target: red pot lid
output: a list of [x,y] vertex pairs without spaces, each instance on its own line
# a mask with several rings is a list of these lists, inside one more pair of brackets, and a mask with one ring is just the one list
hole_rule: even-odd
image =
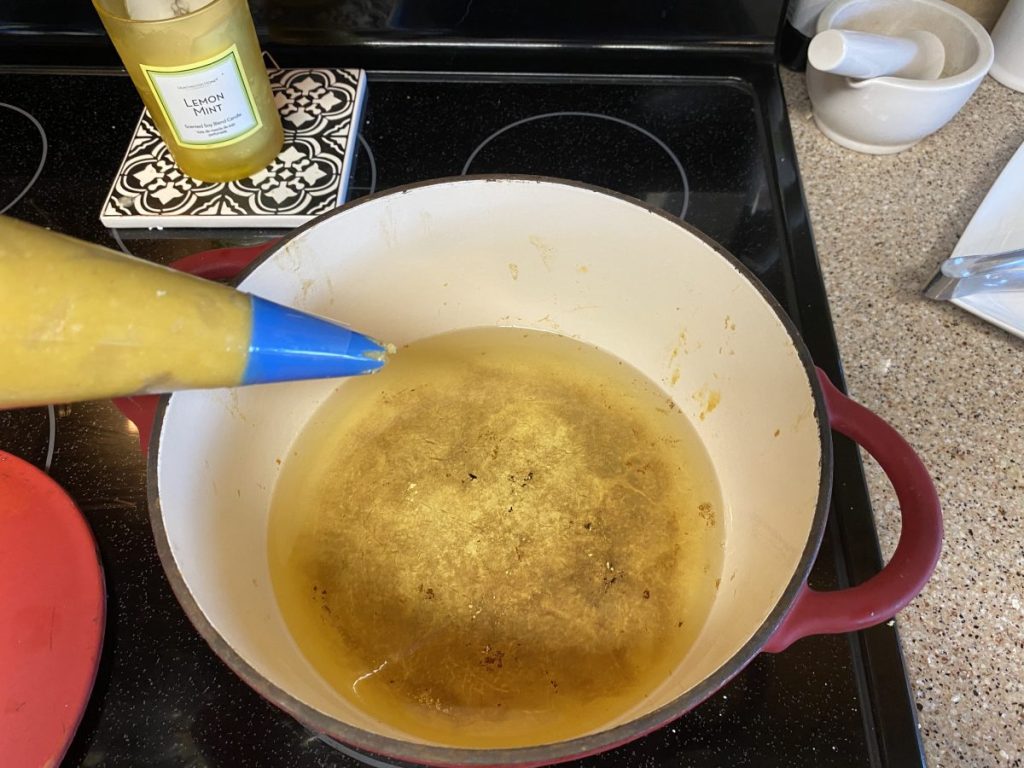
[[0,756],[0,763],[12,766],[58,766],[71,741],[91,693],[100,654],[105,618],[104,581],[91,531],[72,500],[55,481],[29,463],[0,450]]

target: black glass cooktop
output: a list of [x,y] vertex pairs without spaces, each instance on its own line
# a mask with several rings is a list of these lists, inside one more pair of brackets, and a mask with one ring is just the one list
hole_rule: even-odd
[[[803,206],[777,75],[770,61],[748,77],[620,77],[464,76],[371,74],[350,198],[421,179],[467,173],[528,173],[582,180],[630,194],[683,217],[731,250],[767,285],[797,322],[816,362],[838,380],[841,374],[824,292]],[[146,504],[144,463],[133,428],[108,401],[0,412],[0,446],[47,470],[77,501],[95,532],[107,580],[109,616],[98,681],[66,766],[297,766],[357,766],[357,759],[332,747],[260,698],[223,665],[194,631],[172,594],[154,551]],[[804,639],[778,655],[763,654],[721,691],[678,722],[628,746],[576,765],[631,768],[673,766],[904,766],[924,763],[894,626],[884,626],[855,635]],[[13,71],[0,77],[0,151],[0,210],[32,222],[162,262],[211,247],[259,242],[279,233],[254,231],[214,232],[131,231],[115,236],[98,224],[99,209],[141,108],[127,77],[114,75]],[[827,589],[865,579],[879,567],[877,543],[857,453],[842,439],[837,439],[832,515],[811,583]]]

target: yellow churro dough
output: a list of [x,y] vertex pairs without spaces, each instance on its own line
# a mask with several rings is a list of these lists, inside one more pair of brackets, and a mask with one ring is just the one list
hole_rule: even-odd
[[0,408],[101,398],[121,394],[165,391],[178,388],[226,386],[240,382],[247,360],[251,326],[250,298],[227,287],[4,217],[0,217],[0,304],[4,340],[0,354]]

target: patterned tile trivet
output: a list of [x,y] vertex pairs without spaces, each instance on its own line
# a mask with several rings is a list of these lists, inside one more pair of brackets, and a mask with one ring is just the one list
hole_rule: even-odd
[[202,182],[185,175],[177,166],[147,112],[143,112],[117,176],[101,210],[101,223],[110,228],[170,227],[294,227],[344,202],[354,154],[355,140],[365,89],[365,75],[361,69],[269,69],[269,77],[286,136],[282,151],[267,168],[247,178],[227,183]]

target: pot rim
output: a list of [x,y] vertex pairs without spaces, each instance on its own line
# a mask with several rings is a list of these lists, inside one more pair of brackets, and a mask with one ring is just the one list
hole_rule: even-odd
[[535,766],[552,764],[611,750],[667,725],[710,697],[747,666],[777,630],[805,584],[820,547],[828,514],[832,475],[832,441],[826,406],[813,361],[792,320],[756,276],[716,241],[683,220],[631,196],[586,183],[545,176],[514,174],[480,174],[432,179],[390,188],[349,202],[300,225],[267,249],[234,282],[238,284],[303,233],[332,217],[387,196],[399,195],[422,188],[465,182],[529,182],[573,187],[607,195],[666,219],[700,239],[744,276],[781,321],[798,355],[810,385],[821,448],[817,503],[807,542],[784,593],[751,638],[724,664],[695,686],[658,709],[618,726],[573,739],[526,747],[494,749],[444,747],[375,734],[318,711],[268,680],[239,655],[210,622],[193,596],[177,566],[164,527],[158,484],[161,436],[165,413],[174,395],[162,395],[156,410],[147,459],[147,491],[151,524],[161,564],[174,593],[189,620],[218,657],[251,688],[306,727],[356,749],[412,765],[455,766]]

